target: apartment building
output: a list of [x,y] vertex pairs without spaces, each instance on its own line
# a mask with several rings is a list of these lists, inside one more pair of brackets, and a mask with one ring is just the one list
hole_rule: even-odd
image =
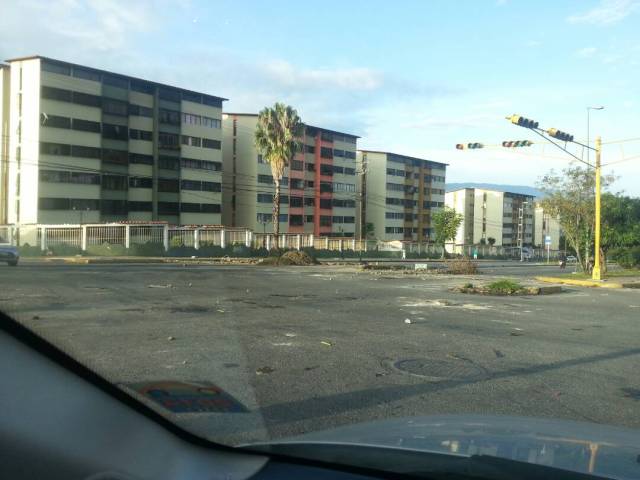
[[558,219],[547,212],[544,209],[539,203],[535,203],[534,222],[534,240],[533,242],[536,247],[546,248],[545,238],[549,237],[550,241],[549,248],[552,250],[559,250],[561,245],[560,246],[561,227]]
[[6,192],[8,191],[8,168],[9,164],[8,160],[9,130],[9,80],[10,70],[8,65],[0,64],[0,224],[7,224],[8,209]]
[[466,245],[479,244],[484,242],[489,243],[489,238],[495,239],[495,246],[514,247],[519,247],[522,239],[523,246],[532,246],[534,229],[534,197],[512,192],[474,188],[463,188],[458,190],[447,192],[445,196],[445,204],[463,215],[464,219],[459,229],[454,244],[459,245]]
[[363,201],[358,217],[358,223],[362,226],[363,236],[368,232],[367,223],[374,231],[368,235],[382,240],[389,241],[394,240],[427,242],[435,239],[430,216],[443,207],[445,200],[445,181],[447,164],[388,152],[365,150],[360,150],[357,154],[358,170],[363,172],[361,178]]
[[[356,232],[356,208],[359,192],[357,186],[356,157],[357,136],[305,124],[303,138],[299,139],[304,145],[303,151],[298,152],[285,173],[281,183],[280,232],[285,233],[312,233],[318,236],[333,236],[354,237]],[[258,118],[258,114],[224,113],[223,118],[223,221],[225,225],[251,228],[258,232],[273,232],[272,217],[272,203],[275,188],[270,167],[258,152],[254,143],[254,135]]]
[[176,224],[220,224],[222,204],[222,98],[115,73],[38,56],[8,60],[8,67],[2,67],[4,93],[1,111],[9,114],[7,145],[5,170],[1,171],[6,219],[10,223],[80,223],[131,220],[158,220]]

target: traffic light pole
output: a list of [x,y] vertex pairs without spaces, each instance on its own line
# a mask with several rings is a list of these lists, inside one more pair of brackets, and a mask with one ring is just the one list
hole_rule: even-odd
[[598,135],[595,140],[595,212],[595,247],[594,264],[592,272],[592,280],[602,280],[602,274],[600,266],[600,262],[601,218],[601,139]]

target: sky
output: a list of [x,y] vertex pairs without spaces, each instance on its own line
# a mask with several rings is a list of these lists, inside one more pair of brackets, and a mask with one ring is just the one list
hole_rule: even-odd
[[[569,166],[571,157],[526,129],[511,125],[504,117],[516,113],[539,121],[541,127],[565,130],[584,143],[587,137],[587,106],[605,106],[590,113],[590,141],[600,134],[604,143],[602,162],[620,162],[604,168],[619,177],[612,189],[640,197],[640,21],[640,0],[519,1],[515,0],[397,0],[325,0],[320,3],[280,0],[156,0],[0,0],[0,60],[37,54],[135,76],[228,98],[223,109],[229,112],[255,112],[279,100],[295,106],[304,122],[361,136],[358,148],[389,151],[448,163],[447,181],[507,183],[534,186],[542,174]],[[504,140],[527,140],[538,142],[528,148],[506,149],[498,146]],[[486,149],[456,151],[455,143],[482,142]],[[569,146],[576,157],[587,158],[583,148]]]

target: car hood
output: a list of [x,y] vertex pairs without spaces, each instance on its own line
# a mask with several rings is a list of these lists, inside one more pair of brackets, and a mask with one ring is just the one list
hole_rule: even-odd
[[0,244],[0,251],[9,252],[10,252],[14,253],[18,251],[18,248],[15,246],[8,244]]
[[[272,451],[286,452],[288,448],[300,452],[303,446],[323,446],[340,444],[344,447],[353,446],[385,447],[395,451],[399,450],[435,453],[466,457],[488,456],[553,467],[611,478],[640,478],[640,431],[620,427],[553,419],[484,415],[440,415],[390,420],[346,426],[279,440],[268,444]],[[320,457],[326,449],[320,448],[315,460],[331,460]]]

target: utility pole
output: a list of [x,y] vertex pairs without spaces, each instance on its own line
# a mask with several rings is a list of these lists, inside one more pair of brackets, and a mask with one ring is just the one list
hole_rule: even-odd
[[601,216],[601,138],[599,135],[595,140],[595,153],[596,157],[595,162],[595,245],[594,264],[592,272],[592,280],[601,280],[600,256]]
[[524,205],[519,206],[519,217],[518,232],[520,252],[520,261],[522,262],[524,261],[523,244],[524,235],[523,230],[524,224],[523,219],[524,221]]

